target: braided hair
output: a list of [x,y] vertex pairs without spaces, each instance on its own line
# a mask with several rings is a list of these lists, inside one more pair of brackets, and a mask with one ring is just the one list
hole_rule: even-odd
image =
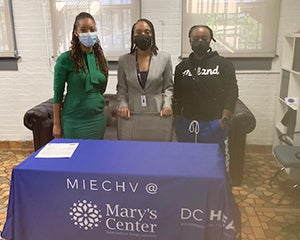
[[197,28],[207,28],[209,30],[211,39],[215,42],[217,41],[214,39],[214,38],[212,29],[210,27],[206,25],[195,25],[191,27],[189,31],[188,37],[190,38],[191,36],[192,31]]
[[[81,70],[86,70],[80,46],[78,37],[75,34],[78,26],[81,19],[88,18],[92,19],[95,24],[95,21],[92,15],[86,12],[81,12],[76,16],[73,28],[72,34],[71,47],[70,46],[71,52],[70,57],[76,72],[78,73]],[[103,53],[103,50],[100,44],[100,40],[98,38],[97,41],[93,46],[93,48],[97,65],[106,77],[107,79],[108,73],[108,68],[106,60]]]
[[142,22],[144,22],[148,24],[151,30],[152,36],[152,43],[151,50],[154,55],[157,55],[158,47],[156,46],[155,33],[154,27],[151,21],[147,19],[141,18],[143,19],[139,19],[132,27],[131,34],[131,43],[130,54],[133,54],[136,50],[136,46],[134,40],[134,29],[137,23]]

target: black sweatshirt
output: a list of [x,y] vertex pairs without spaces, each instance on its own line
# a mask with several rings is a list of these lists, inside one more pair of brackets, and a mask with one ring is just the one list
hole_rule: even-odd
[[[176,66],[175,70],[174,87],[173,106],[174,116],[181,114],[191,120],[213,120],[222,117],[223,110],[226,109],[234,112],[235,105],[238,95],[238,89],[234,66],[229,60],[219,55],[214,51],[206,54],[200,61],[195,59],[194,53],[190,54],[189,58],[184,60]],[[192,70],[195,73],[193,78]]]

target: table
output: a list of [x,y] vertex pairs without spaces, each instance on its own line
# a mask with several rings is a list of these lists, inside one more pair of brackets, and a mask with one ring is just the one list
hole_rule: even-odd
[[10,240],[69,240],[84,239],[95,240],[103,239],[107,240],[118,239],[123,240],[158,239],[162,240],[239,239],[241,227],[240,214],[229,185],[225,168],[224,160],[217,144],[203,144],[164,142],[146,142],[95,140],[54,139],[51,143],[68,143],[79,142],[78,146],[71,158],[35,158],[37,151],[13,169],[11,183],[7,219],[1,236]]

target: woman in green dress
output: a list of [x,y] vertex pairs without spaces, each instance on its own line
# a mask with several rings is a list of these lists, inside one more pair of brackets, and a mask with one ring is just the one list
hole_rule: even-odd
[[[105,102],[103,95],[106,89],[108,73],[108,67],[97,34],[96,24],[94,18],[88,13],[83,12],[76,16],[72,34],[71,46],[70,50],[63,53],[58,57],[54,70],[54,86],[53,109],[54,118],[53,135],[56,138],[87,139],[103,139],[106,125],[104,106]],[[64,98],[65,85],[66,87],[66,94]]]

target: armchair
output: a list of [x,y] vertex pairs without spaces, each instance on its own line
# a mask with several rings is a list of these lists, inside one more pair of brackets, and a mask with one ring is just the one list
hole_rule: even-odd
[[235,111],[232,116],[230,123],[228,139],[228,145],[230,158],[229,163],[229,172],[232,179],[232,185],[236,186],[241,184],[243,177],[244,161],[246,141],[246,135],[254,130],[256,125],[256,120],[254,115],[242,101],[239,98],[236,103]]

